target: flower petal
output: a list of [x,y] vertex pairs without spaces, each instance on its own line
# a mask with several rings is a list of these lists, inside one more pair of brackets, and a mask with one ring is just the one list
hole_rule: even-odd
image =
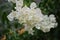
[[35,2],[32,2],[30,6],[30,8],[32,8],[33,9],[37,7],[37,6]]

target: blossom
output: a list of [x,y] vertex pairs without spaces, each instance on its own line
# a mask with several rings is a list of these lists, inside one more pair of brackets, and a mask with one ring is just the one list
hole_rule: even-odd
[[16,0],[16,7],[22,7],[23,5],[23,0]]
[[14,19],[14,18],[18,20],[19,23],[24,25],[25,32],[26,31],[28,31],[28,33],[33,34],[34,30],[32,29],[35,27],[38,29],[43,31],[44,32],[49,32],[51,28],[55,28],[57,25],[56,19],[54,15],[53,14],[49,16],[47,15],[43,15],[43,13],[42,13],[40,8],[37,8],[37,6],[35,2],[32,2],[30,6],[31,7],[25,6],[27,5],[23,6],[23,0],[16,0],[16,8],[15,6],[16,11],[13,11],[7,16],[10,21],[13,21]]
[[51,28],[53,28],[57,26],[56,20],[54,16],[55,15],[50,15],[49,18],[46,14],[44,17],[44,21],[43,19],[40,25],[41,28],[40,29],[44,32],[49,32]]
[[36,3],[34,1],[32,4],[31,2],[30,8],[34,8],[33,9],[37,7]]
[[13,11],[6,17],[11,21],[13,21],[15,17],[16,13],[16,11],[15,11],[11,10]]

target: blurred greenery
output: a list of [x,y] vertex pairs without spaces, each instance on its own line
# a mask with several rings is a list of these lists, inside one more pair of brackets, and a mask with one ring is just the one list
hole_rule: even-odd
[[[6,35],[6,40],[60,40],[59,37],[60,39],[60,0],[41,0],[39,4],[40,5],[37,4],[39,8],[42,10],[43,14],[47,14],[50,15],[50,14],[54,14],[58,23],[58,26],[55,28],[50,30],[52,31],[45,33],[40,30],[37,30],[35,27],[34,30],[35,30],[34,35],[28,34],[28,32],[26,32],[21,35],[18,34],[16,30],[20,30],[23,26],[23,25],[18,23],[17,20],[15,20],[12,22],[11,22],[7,19],[7,15],[11,12],[12,9],[14,9],[15,4],[8,2],[6,1],[8,0],[0,0],[0,39],[4,36],[2,35]],[[32,0],[24,0],[24,5],[25,5],[29,6],[31,2],[36,1],[34,2],[38,3],[38,1]],[[12,34],[9,33],[11,30]]]

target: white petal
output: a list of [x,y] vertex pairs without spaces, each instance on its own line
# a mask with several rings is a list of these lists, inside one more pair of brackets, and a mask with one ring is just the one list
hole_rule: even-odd
[[36,24],[35,27],[38,29],[40,29],[40,24]]
[[50,15],[49,17],[50,21],[55,22],[56,22],[56,19],[54,15]]
[[34,1],[32,4],[31,2],[30,8],[32,8],[33,9],[37,7],[36,3]]
[[11,10],[13,11],[6,17],[11,21],[13,21],[13,19],[14,19],[16,15],[16,11]]
[[22,7],[23,5],[23,0],[16,0],[16,6],[18,7]]
[[6,17],[10,20],[8,21],[13,21],[14,17],[12,14],[13,13],[10,14]]
[[37,29],[40,29],[40,26],[36,26]]

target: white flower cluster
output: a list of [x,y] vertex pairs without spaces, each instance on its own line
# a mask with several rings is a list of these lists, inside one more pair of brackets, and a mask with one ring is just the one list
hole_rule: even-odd
[[25,26],[25,31],[27,31],[32,34],[33,34],[33,29],[31,28],[36,27],[38,29],[43,31],[44,32],[49,32],[51,28],[53,28],[57,26],[57,23],[55,18],[53,14],[48,17],[47,15],[43,15],[39,7],[38,9],[37,6],[35,2],[32,2],[29,8],[28,6],[27,8],[26,4],[23,8],[23,0],[15,0],[16,5],[15,9],[17,10],[15,11],[11,10],[13,11],[7,16],[10,21],[13,21],[14,18],[20,20],[18,21],[21,25],[23,22],[24,28]]

